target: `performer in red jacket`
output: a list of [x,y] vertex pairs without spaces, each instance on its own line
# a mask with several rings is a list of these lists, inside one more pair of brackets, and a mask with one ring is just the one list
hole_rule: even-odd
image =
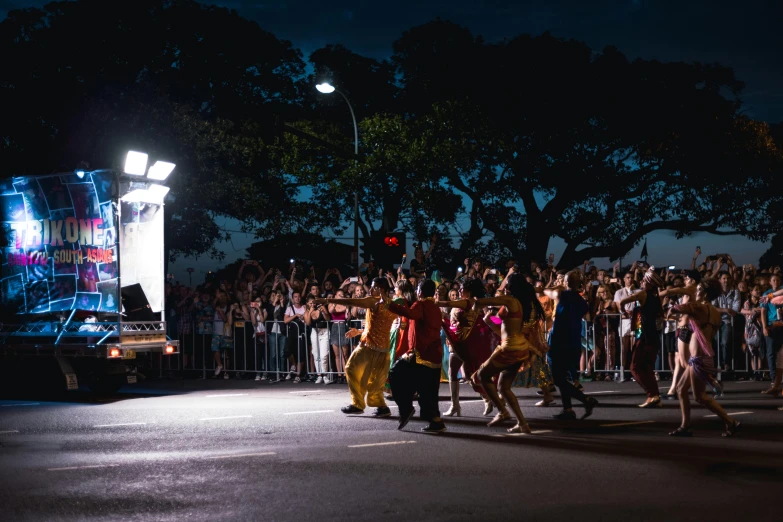
[[414,394],[418,391],[422,419],[429,423],[422,431],[433,433],[444,432],[446,428],[441,419],[438,407],[438,398],[440,382],[440,372],[443,350],[440,338],[441,322],[442,318],[440,309],[433,299],[436,287],[433,280],[422,280],[417,287],[417,301],[409,308],[392,303],[388,305],[389,311],[411,319],[408,329],[408,351],[395,364],[390,373],[390,380],[393,396],[399,407],[400,419],[398,429],[402,429],[409,421],[415,412],[412,404]]

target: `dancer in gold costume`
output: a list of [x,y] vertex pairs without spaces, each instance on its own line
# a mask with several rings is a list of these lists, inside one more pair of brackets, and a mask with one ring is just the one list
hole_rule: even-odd
[[375,278],[372,282],[369,296],[365,298],[343,299],[315,299],[316,303],[326,303],[358,307],[367,309],[364,331],[353,328],[346,333],[346,339],[361,335],[360,342],[347,361],[345,367],[345,371],[352,403],[340,410],[346,414],[362,414],[366,406],[375,407],[374,417],[387,417],[392,414],[385,401],[383,391],[390,364],[389,340],[391,327],[398,316],[388,309],[389,282],[384,278]]

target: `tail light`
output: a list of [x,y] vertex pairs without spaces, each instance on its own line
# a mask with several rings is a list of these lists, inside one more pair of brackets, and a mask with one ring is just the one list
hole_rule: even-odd
[[121,353],[120,349],[115,347],[116,348],[110,348],[109,351],[108,357],[112,358],[116,358],[121,357]]
[[167,345],[165,348],[165,353],[167,354],[171,354],[175,353],[175,347],[172,345]]

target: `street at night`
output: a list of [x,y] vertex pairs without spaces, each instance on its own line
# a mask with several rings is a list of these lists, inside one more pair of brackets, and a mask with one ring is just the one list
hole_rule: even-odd
[[[636,383],[585,383],[586,389],[602,402],[590,419],[562,423],[548,418],[560,408],[533,408],[538,398],[531,390],[516,391],[534,435],[507,435],[504,427],[486,428],[482,401],[463,384],[463,417],[447,419],[447,432],[436,435],[420,433],[424,423],[415,418],[400,432],[395,408],[390,419],[370,419],[370,408],[361,416],[345,416],[338,410],[348,402],[347,387],[256,383],[245,381],[152,381],[105,398],[84,392],[25,400],[11,399],[0,401],[0,498],[5,520],[517,520],[683,520],[678,511],[699,505],[704,520],[742,517],[755,521],[776,519],[769,502],[781,480],[780,432],[783,422],[782,402],[759,394],[764,383],[730,382],[720,402],[743,423],[736,437],[721,439],[722,424],[703,409],[693,409],[694,438],[680,440],[666,435],[680,424],[677,401],[665,401],[662,409],[638,409],[643,397]],[[441,410],[447,408],[447,386],[441,385]]]

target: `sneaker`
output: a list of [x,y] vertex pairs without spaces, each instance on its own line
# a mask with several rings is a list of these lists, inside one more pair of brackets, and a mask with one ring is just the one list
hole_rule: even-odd
[[260,382],[262,379],[261,375],[259,374],[257,374],[254,379],[256,382]]
[[390,408],[386,407],[379,407],[372,413],[372,417],[379,418],[383,418],[391,416],[391,412]]
[[267,380],[267,376],[266,374],[262,374],[260,378],[261,381]]
[[228,380],[229,378],[229,374],[226,372],[223,373],[223,378],[224,380]]
[[[286,375],[285,380],[287,381],[292,379],[293,378],[293,374],[290,373]],[[282,381],[282,378],[281,379]]]
[[402,430],[408,423],[415,413],[415,408],[411,407],[409,411],[405,413],[400,412],[400,418],[398,426],[398,430]]
[[324,377],[323,378],[323,384],[328,385],[333,383],[333,381],[330,377],[326,376]]
[[556,403],[553,398],[553,400],[552,400],[548,402],[546,400],[542,400],[536,403],[535,404],[536,407],[546,407],[554,405],[556,405]]
[[553,419],[558,420],[574,420],[576,419],[576,415],[574,411],[572,410],[564,410],[560,413],[552,416]]
[[315,379],[315,384],[322,384],[323,382],[323,378],[322,376],[318,376],[316,380]]
[[446,425],[441,421],[436,422],[432,421],[428,425],[421,429],[422,432],[429,433],[440,433],[446,431]]
[[294,378],[293,381],[294,384],[298,384],[302,382],[301,378],[298,376]]
[[584,405],[585,409],[585,413],[582,415],[581,419],[585,419],[590,416],[593,412],[594,408],[598,405],[598,401],[592,397],[588,397]]
[[216,378],[221,372],[223,370],[223,366],[222,365],[218,365],[215,370],[214,376],[215,374]]
[[351,404],[351,405],[341,408],[341,412],[345,414],[363,414],[364,410],[357,407]]

